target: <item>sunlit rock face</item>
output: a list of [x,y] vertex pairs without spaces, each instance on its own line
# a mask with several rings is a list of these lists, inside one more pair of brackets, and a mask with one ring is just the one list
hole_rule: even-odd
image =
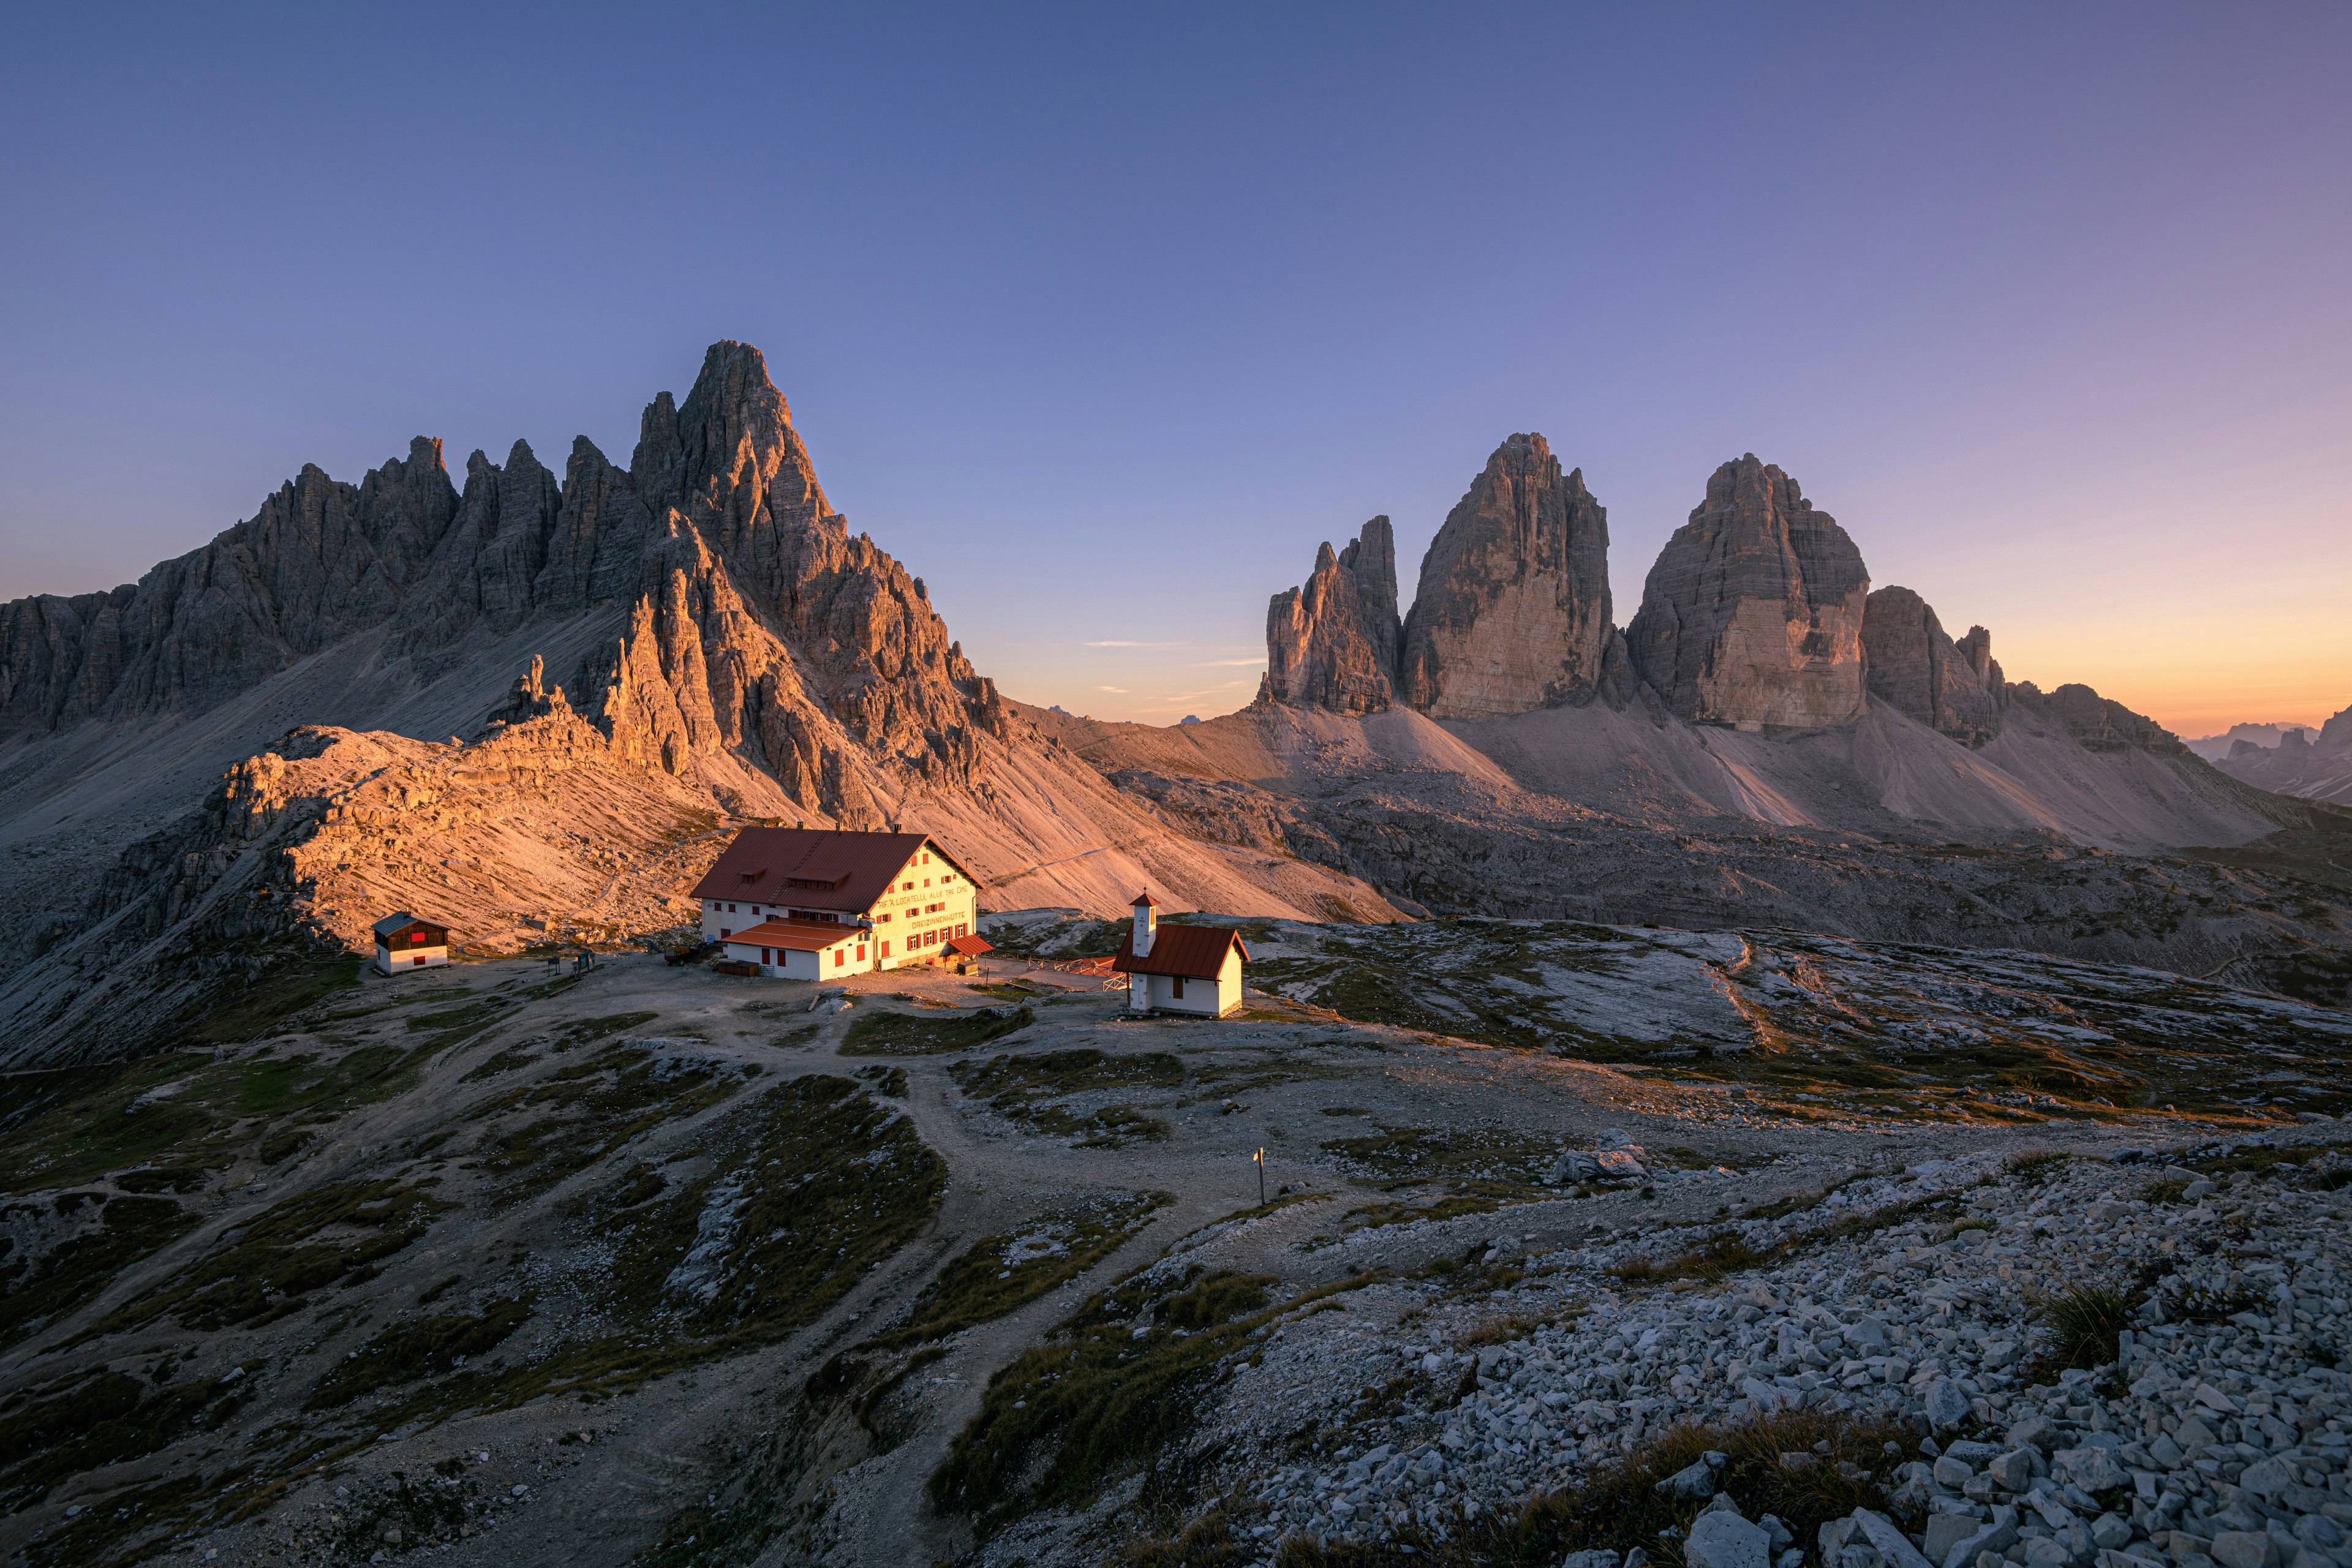
[[1674,713],[1687,720],[1759,729],[1816,729],[1845,723],[1861,717],[1866,705],[1863,634],[1869,576],[1858,550],[1834,519],[1805,500],[1795,479],[1750,454],[1721,466],[1708,480],[1706,500],[1671,538],[1647,576],[1643,604],[1626,633],[1633,668]]
[[1864,631],[1869,695],[1973,749],[1992,739],[2000,728],[1999,695],[2003,682],[1999,666],[1990,656],[1990,631],[1976,626],[1958,644],[1946,634],[1931,606],[1909,588],[1892,586],[1871,593],[1866,599]]
[[1401,637],[1392,528],[1385,515],[1369,520],[1355,541],[1335,554],[1328,541],[1318,550],[1315,569],[1304,585],[1275,595],[1269,605],[1267,629],[1268,664],[1265,695],[1276,701],[1345,713],[1367,713],[1388,710],[1393,703],[1392,678]]
[[1565,473],[1540,434],[1515,434],[1499,446],[1437,533],[1423,561],[1414,604],[1405,627],[1399,683],[1402,700],[1435,718],[1478,718],[1522,712],[1590,700],[1600,687],[1612,635],[1606,515],[1576,469]]

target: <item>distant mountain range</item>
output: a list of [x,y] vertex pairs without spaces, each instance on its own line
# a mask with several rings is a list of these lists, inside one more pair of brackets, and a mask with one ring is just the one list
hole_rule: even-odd
[[473,453],[458,487],[428,438],[352,485],[307,466],[242,524],[113,592],[15,600],[0,610],[0,1031],[12,1061],[125,1052],[190,1025],[228,994],[314,965],[396,904],[494,952],[566,933],[611,942],[680,920],[682,889],[740,821],[919,825],[958,844],[1002,908],[1062,904],[1111,912],[1145,887],[1174,906],[1342,921],[1456,911],[1705,925],[1760,922],[2126,959],[2328,995],[2340,931],[2320,903],[2281,897],[2274,878],[2339,856],[2352,816],[2277,794],[2231,759],[2219,772],[2156,724],[2082,687],[2006,682],[1981,627],[1955,641],[1917,594],[1871,585],[1854,542],[1781,471],[1749,456],[1718,468],[1622,629],[1608,597],[1606,512],[1538,435],[1505,441],[1438,531],[1402,616],[1391,526],[1381,517],[1270,606],[1266,685],[1244,713],[1160,730],[1098,723],[1005,700],[950,637],[922,583],[834,510],[758,350],[719,342],[684,400],[656,396],[625,469],[581,437],[558,477],[519,441],[501,465]]

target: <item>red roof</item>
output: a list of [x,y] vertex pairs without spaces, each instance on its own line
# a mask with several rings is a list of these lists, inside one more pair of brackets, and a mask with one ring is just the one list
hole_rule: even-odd
[[951,939],[944,944],[949,950],[968,957],[976,957],[992,950],[993,946],[976,935],[966,935]]
[[978,887],[978,879],[928,835],[751,827],[742,829],[690,895],[702,900],[730,900],[860,913],[888,891],[903,868],[925,847]]
[[1229,950],[1238,948],[1244,963],[1250,957],[1238,931],[1233,928],[1171,924],[1158,926],[1149,954],[1139,960],[1132,955],[1133,933],[1130,929],[1111,965],[1114,972],[1215,979],[1221,974]]
[[793,920],[771,920],[722,939],[728,946],[761,946],[818,952],[846,942],[866,940],[870,933],[859,926],[824,921]]

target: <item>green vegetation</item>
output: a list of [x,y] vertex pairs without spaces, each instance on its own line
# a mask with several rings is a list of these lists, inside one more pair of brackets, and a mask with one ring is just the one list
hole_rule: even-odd
[[1559,1156],[1555,1142],[1496,1128],[1409,1128],[1376,1123],[1378,1133],[1370,1136],[1327,1141],[1320,1145],[1375,1176],[1391,1181],[1482,1179],[1532,1186],[1540,1183]]
[[2046,1352],[2058,1368],[2091,1368],[2116,1363],[2120,1359],[2119,1334],[2130,1328],[2139,1302],[2106,1286],[2078,1284],[2037,1304],[2035,1313],[2047,1335]]
[[877,1350],[941,1338],[1011,1311],[1088,1270],[1142,1229],[1155,1211],[1174,1199],[1167,1193],[1144,1193],[1119,1196],[1097,1205],[1042,1216],[1017,1234],[984,1236],[948,1265],[914,1302],[906,1325],[866,1342]]
[[84,1341],[146,1324],[169,1314],[192,1330],[268,1323],[304,1308],[309,1293],[333,1284],[372,1277],[377,1264],[420,1238],[437,1213],[450,1206],[425,1191],[437,1177],[414,1187],[392,1181],[341,1183],[320,1188],[273,1205],[238,1232],[233,1230],[192,1267],[120,1308],[81,1336]]
[[1266,1305],[1271,1277],[1202,1271],[1197,1265],[1177,1279],[1141,1272],[1090,1300],[1043,1343],[1025,1352],[992,1378],[980,1410],[927,1485],[935,1506],[976,1515],[983,1536],[1032,1509],[1084,1501],[1110,1481],[1143,1466],[1192,1428],[1205,1387],[1250,1348],[1253,1333],[1326,1296],[1369,1282],[1370,1275],[1314,1290],[1279,1307]]
[[905,1013],[880,1011],[866,1014],[854,1021],[839,1050],[843,1056],[945,1054],[969,1049],[1027,1027],[1035,1021],[1033,1013],[1024,1006],[1017,1010],[989,1009],[945,1017],[927,1017]]
[[450,1372],[468,1358],[480,1355],[498,1346],[531,1315],[529,1300],[497,1300],[480,1315],[430,1317],[397,1323],[383,1331],[317,1383],[305,1407],[314,1410],[336,1407],[390,1384],[408,1382],[432,1373]]
[[301,1011],[356,984],[364,960],[353,957],[275,967],[257,982],[238,985],[221,994],[209,995],[178,1029],[180,1037],[194,1045],[234,1044],[262,1036]]
[[478,1151],[483,1163],[501,1183],[500,1201],[509,1205],[529,1199],[607,1158],[622,1146],[668,1120],[699,1113],[738,1093],[741,1082],[714,1059],[665,1057],[643,1047],[621,1044],[508,1093],[473,1111],[468,1119],[486,1123],[505,1116],[529,1116],[486,1136]]
[[[878,1104],[845,1079],[812,1075],[773,1087],[704,1137],[717,1167],[691,1184],[669,1185],[659,1173],[638,1167],[589,1203],[588,1226],[616,1262],[592,1294],[592,1305],[630,1327],[601,1339],[566,1344],[509,1371],[467,1369],[412,1398],[400,1411],[371,1415],[382,1426],[472,1405],[501,1409],[559,1390],[588,1396],[616,1392],[693,1364],[774,1342],[827,1310],[856,1280],[920,1233],[946,1189],[946,1167],[903,1116]],[[713,1211],[727,1215],[717,1250],[682,1268]]]
[[1047,1136],[1075,1139],[1078,1147],[1116,1147],[1131,1142],[1165,1140],[1167,1125],[1126,1105],[1110,1105],[1081,1114],[1056,1101],[1077,1094],[1129,1089],[1172,1089],[1181,1085],[1186,1075],[1181,1059],[1166,1052],[1116,1057],[1090,1047],[1021,1056],[1004,1055],[983,1063],[969,1060],[949,1069],[967,1095],[987,1100],[992,1110]]
[[100,1228],[60,1244],[34,1265],[14,1250],[0,1264],[0,1347],[12,1346],[58,1316],[89,1300],[129,1265],[158,1250],[200,1223],[197,1214],[169,1198],[76,1193],[60,1194],[51,1201],[61,1214],[68,1204],[99,1205]]
[[1745,1270],[1764,1266],[1770,1261],[1774,1253],[1755,1249],[1738,1232],[1726,1232],[1713,1237],[1698,1246],[1662,1260],[1637,1257],[1604,1270],[1630,1285],[1652,1285],[1685,1279],[1716,1282]]
[[38,1501],[58,1482],[99,1467],[138,1459],[167,1445],[189,1430],[217,1430],[252,1394],[251,1384],[237,1374],[171,1387],[156,1386],[118,1371],[70,1376],[16,1397],[0,1418],[0,1509],[13,1512]]

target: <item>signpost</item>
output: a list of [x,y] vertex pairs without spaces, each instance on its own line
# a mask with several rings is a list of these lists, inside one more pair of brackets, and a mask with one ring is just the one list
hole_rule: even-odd
[[1257,1167],[1258,1182],[1260,1189],[1260,1207],[1265,1206],[1266,1199],[1265,1183],[1265,1149],[1259,1146],[1254,1156],[1254,1162]]

